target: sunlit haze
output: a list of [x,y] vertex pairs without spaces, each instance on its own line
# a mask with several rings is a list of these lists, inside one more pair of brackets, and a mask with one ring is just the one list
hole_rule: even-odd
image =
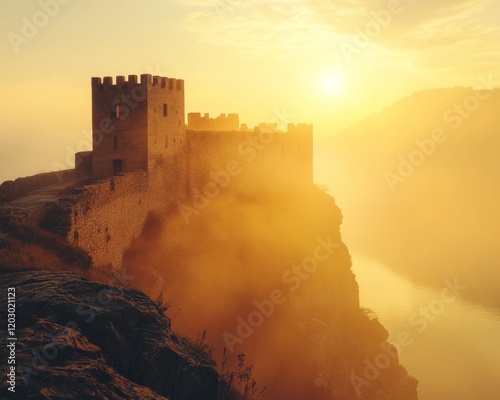
[[362,117],[378,111],[403,96],[424,88],[461,85],[477,86],[479,77],[495,73],[500,60],[496,51],[500,38],[500,2],[488,0],[392,1],[299,1],[153,0],[145,2],[81,0],[61,1],[60,9],[46,21],[42,18],[33,29],[23,27],[43,9],[37,0],[5,0],[0,4],[2,62],[0,79],[3,92],[0,114],[1,156],[0,180],[56,169],[52,165],[66,165],[66,158],[90,138],[90,77],[149,73],[186,80],[186,110],[212,113],[239,112],[241,121],[253,126],[261,122],[286,120],[314,123],[315,139],[319,140],[353,124]]
[[[1,0],[0,5],[0,88],[0,291],[10,295],[0,314],[7,315],[11,344],[0,349],[2,378],[0,390],[18,388],[21,398],[78,398],[202,400],[498,400],[500,391],[500,294],[499,290],[500,252],[500,156],[500,0]],[[26,364],[31,374],[21,389],[21,374]]]

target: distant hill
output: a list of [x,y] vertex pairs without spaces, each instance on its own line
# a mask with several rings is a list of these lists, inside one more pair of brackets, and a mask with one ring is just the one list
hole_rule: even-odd
[[500,307],[500,298],[495,277],[499,270],[500,258],[500,214],[498,205],[500,192],[500,90],[482,91],[459,87],[421,91],[399,101],[375,115],[369,116],[350,128],[339,133],[320,143],[315,150],[315,174],[317,182],[326,183],[335,197],[344,214],[343,232],[347,245],[388,263],[391,267],[415,280],[441,286],[443,279],[457,279],[470,288],[465,293],[470,298]]

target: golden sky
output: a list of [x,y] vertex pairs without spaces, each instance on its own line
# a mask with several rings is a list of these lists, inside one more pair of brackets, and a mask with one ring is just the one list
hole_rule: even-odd
[[186,110],[211,113],[238,112],[241,120],[255,126],[258,122],[306,122],[314,124],[316,141],[324,138],[389,105],[399,98],[425,88],[461,85],[479,87],[481,77],[499,80],[500,0],[206,0],[1,0],[0,5],[0,40],[2,101],[0,109],[0,181],[54,169],[72,167],[72,152],[88,149],[91,122],[90,105],[90,77],[95,76],[110,76],[149,73],[186,80]]

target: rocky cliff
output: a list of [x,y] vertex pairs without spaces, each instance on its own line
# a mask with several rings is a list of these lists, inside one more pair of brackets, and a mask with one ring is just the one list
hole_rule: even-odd
[[[6,303],[7,288],[16,288],[16,321],[15,332],[18,339],[15,346],[16,388],[12,398],[36,399],[198,399],[216,399],[218,375],[212,362],[196,352],[185,340],[172,333],[169,319],[162,314],[155,303],[142,293],[136,290],[121,289],[88,281],[70,272],[32,271],[3,275],[0,280],[2,303]],[[2,380],[2,394],[9,394],[7,380]],[[7,362],[1,362],[2,377],[7,376]],[[1,349],[3,361],[7,359],[7,349],[4,344]],[[2,326],[6,326],[6,312],[1,311]]]
[[[122,271],[106,271],[89,264],[89,259],[81,250],[39,227],[21,226],[15,221],[0,220],[0,267],[11,273],[20,262],[22,268],[69,269],[101,283],[91,282],[69,272],[28,271],[4,274],[0,280],[0,290],[4,297],[8,287],[16,287],[16,312],[18,391],[27,398],[94,398],[126,399],[145,398],[194,399],[258,399],[261,392],[271,399],[302,400],[309,397],[318,400],[362,399],[367,400],[417,400],[417,381],[400,365],[396,349],[387,342],[388,332],[359,305],[358,285],[352,272],[350,254],[340,235],[342,215],[333,198],[315,187],[297,189],[277,184],[270,190],[248,193],[222,193],[186,217],[182,207],[167,214],[150,215],[141,236],[135,240],[125,255]],[[170,322],[150,299],[161,294],[166,298],[177,335],[173,333]],[[218,385],[219,375],[205,345],[201,347],[182,337],[201,337],[212,349],[224,385]],[[238,398],[224,390],[228,385],[240,393]],[[250,365],[245,368],[242,353]]]
[[341,237],[342,215],[333,198],[315,187],[304,188],[281,187],[275,191],[258,192],[248,195],[229,193],[213,199],[201,210],[187,220],[181,212],[151,218],[141,237],[136,240],[125,256],[125,270],[134,277],[132,284],[154,297],[161,293],[167,298],[175,315],[174,323],[178,331],[193,337],[205,329],[208,343],[215,349],[216,358],[222,362],[222,354],[234,359],[237,354],[245,353],[259,385],[268,387],[267,397],[273,399],[302,400],[306,398],[325,399],[415,400],[417,381],[409,376],[400,364],[396,349],[387,342],[388,333],[369,312],[360,308],[358,286],[352,270],[349,252]]

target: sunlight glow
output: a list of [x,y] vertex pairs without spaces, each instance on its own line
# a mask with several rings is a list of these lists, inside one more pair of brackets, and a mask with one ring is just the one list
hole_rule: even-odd
[[323,76],[320,83],[323,93],[329,96],[337,96],[343,93],[345,86],[344,81],[340,75],[333,73],[328,73]]

